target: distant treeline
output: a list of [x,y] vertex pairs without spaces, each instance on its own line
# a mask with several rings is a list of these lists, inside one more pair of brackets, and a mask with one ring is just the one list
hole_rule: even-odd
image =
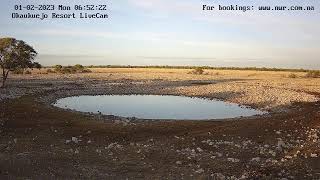
[[262,68],[256,67],[221,67],[201,66],[159,66],[141,66],[121,65],[91,65],[89,66],[84,66],[87,68],[149,68],[168,69],[194,69],[198,68],[214,70],[244,70],[263,71],[274,71],[293,72],[307,72],[314,71],[316,70],[298,69],[294,69],[276,68],[272,68],[260,67]]

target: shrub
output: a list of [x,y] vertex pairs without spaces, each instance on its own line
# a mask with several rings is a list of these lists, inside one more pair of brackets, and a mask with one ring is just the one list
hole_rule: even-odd
[[204,73],[204,71],[202,67],[198,67],[194,69],[191,73],[193,74],[200,75]]
[[55,65],[54,68],[55,73],[56,72],[60,72],[63,67],[61,66],[63,65]]
[[28,70],[27,70],[23,73],[26,74],[32,74],[32,72]]
[[85,68],[81,65],[79,64],[77,64],[73,66],[76,70],[83,70]]
[[78,72],[75,70],[77,69],[71,66],[66,66],[68,67],[63,67],[60,71],[60,73],[65,74],[70,74]]
[[18,68],[19,69],[15,69],[13,72],[13,74],[23,74],[24,73],[24,69]]
[[290,78],[297,78],[298,76],[296,74],[292,73],[287,76]]
[[93,72],[89,69],[83,69],[81,73],[90,73]]
[[[73,66],[66,66],[64,67],[60,65],[56,65],[54,68],[54,71],[58,73],[66,74],[83,73],[89,73],[92,71],[88,69],[87,69],[83,66],[79,64],[77,64]],[[47,71],[48,73],[48,70]]]
[[253,74],[248,74],[248,77],[252,77],[257,76],[257,73],[251,73]]
[[47,69],[47,71],[45,72],[50,73],[57,73],[51,69]]
[[304,76],[307,78],[319,78],[320,76],[320,71],[310,71]]

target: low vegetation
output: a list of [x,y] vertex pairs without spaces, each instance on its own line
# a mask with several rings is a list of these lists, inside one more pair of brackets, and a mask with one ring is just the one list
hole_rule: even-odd
[[311,71],[307,72],[306,77],[309,78],[320,78],[320,71],[319,70],[317,71]]
[[202,67],[198,67],[196,68],[192,71],[189,73],[193,74],[200,75],[204,74],[204,69]]
[[14,74],[21,74],[19,75],[28,74],[32,74],[31,70],[27,69],[28,70],[20,68],[19,69],[15,69],[15,70],[11,72]]
[[297,78],[298,76],[296,74],[292,73],[287,76],[290,78]]
[[92,71],[79,64],[77,64],[73,66],[68,66],[56,65],[53,67],[53,71],[52,69],[48,69],[47,72],[48,73],[58,73],[67,74],[84,73],[89,73]]
[[309,72],[314,70],[300,69],[289,69],[279,68],[255,67],[220,67],[202,66],[133,66],[127,65],[129,66],[117,65],[97,65],[99,66],[89,65],[91,66],[87,66],[87,68],[147,68],[166,69],[194,69],[199,68],[211,70],[243,70],[262,71],[272,71],[291,72]]

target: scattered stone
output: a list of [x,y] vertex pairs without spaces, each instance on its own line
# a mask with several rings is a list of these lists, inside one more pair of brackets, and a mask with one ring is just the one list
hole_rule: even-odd
[[77,148],[74,152],[75,154],[79,154],[79,150]]
[[210,175],[213,177],[215,178],[213,179],[220,180],[225,180],[226,179],[226,175],[225,177],[222,173],[215,173]]
[[317,154],[311,153],[310,157],[315,158],[319,157],[318,156]]
[[199,153],[200,151],[200,153],[204,151],[199,147],[197,149]]
[[235,158],[227,158],[227,161],[231,162],[236,163],[240,162],[240,160]]
[[280,152],[281,151],[285,148],[287,147],[284,141],[280,138],[277,144],[277,148]]
[[218,157],[222,157],[224,155],[221,153],[217,152],[215,153]]
[[292,159],[293,157],[288,155],[284,157],[287,159]]
[[205,173],[203,172],[205,171],[201,168],[195,171],[195,172],[199,174]]
[[260,162],[261,160],[261,158],[259,157],[255,157],[257,158],[252,158],[251,161]]
[[79,142],[78,138],[74,137],[73,136],[71,140],[75,143],[77,144]]

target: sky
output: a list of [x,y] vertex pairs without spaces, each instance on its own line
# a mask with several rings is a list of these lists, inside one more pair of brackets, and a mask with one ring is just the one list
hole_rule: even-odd
[[[79,64],[88,65],[178,65],[185,66],[189,65],[228,66],[250,67],[248,66],[265,67],[296,68],[320,69],[320,0],[284,0],[280,1],[272,0],[215,0],[103,0],[23,0],[0,0],[0,37],[14,37],[25,41],[36,49],[39,53],[37,60],[44,65],[60,64],[65,65]],[[73,6],[77,4],[108,4],[109,19],[82,19],[59,19],[51,20],[11,19],[11,13],[15,4],[60,4]],[[316,11],[290,11],[280,12],[270,11],[266,12],[258,11],[202,11],[203,4],[210,5],[244,5],[254,6],[256,10],[258,5],[299,5],[303,6],[310,5],[315,6]],[[21,11],[22,14],[28,11]]]

